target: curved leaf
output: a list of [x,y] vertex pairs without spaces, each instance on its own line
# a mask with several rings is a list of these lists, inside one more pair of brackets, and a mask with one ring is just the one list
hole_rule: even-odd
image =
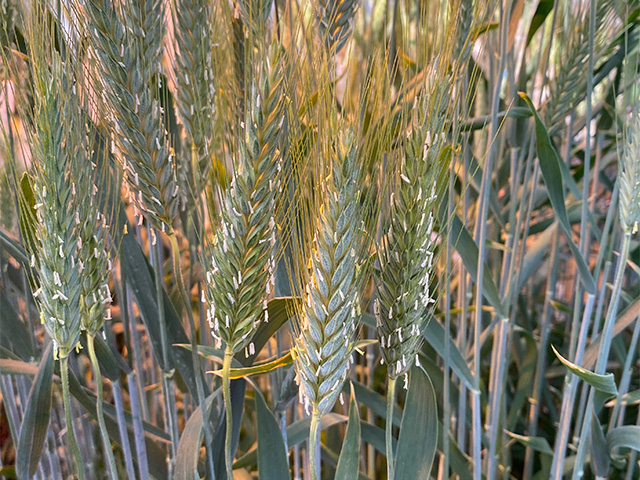
[[[232,368],[230,370],[230,379],[239,379],[248,376],[262,374],[270,372],[278,368],[291,364],[293,361],[290,351],[281,357],[277,357],[274,359],[259,363],[250,367]],[[212,372],[215,374],[221,376],[222,374],[222,370]]]
[[[203,432],[202,428],[203,424],[203,417],[201,407],[197,407],[190,416],[181,435],[176,456],[176,463],[174,469],[174,480],[193,480],[197,472],[200,447],[202,443]],[[222,388],[219,388],[205,400],[206,410],[210,411],[211,405],[216,396],[220,394]]]
[[573,240],[570,223],[568,217],[565,203],[564,190],[562,179],[561,161],[556,150],[553,146],[547,130],[541,120],[531,100],[526,94],[519,92],[519,94],[527,104],[534,116],[535,121],[536,145],[540,168],[552,207],[567,238],[567,241],[577,265],[582,281],[587,292],[593,294],[596,290],[596,286],[590,271],[580,251]]
[[411,373],[411,380],[398,441],[395,471],[395,479],[403,480],[428,479],[435,454],[438,441],[438,427],[437,406],[435,392],[428,376],[418,367],[413,366]]
[[554,353],[567,369],[590,385],[595,389],[594,408],[598,412],[605,401],[618,393],[613,374],[609,373],[603,375],[592,372],[571,362],[560,355],[552,345]]
[[614,449],[619,447],[632,449],[640,452],[640,426],[632,425],[627,425],[614,428],[607,433],[606,438],[607,445],[610,452]]

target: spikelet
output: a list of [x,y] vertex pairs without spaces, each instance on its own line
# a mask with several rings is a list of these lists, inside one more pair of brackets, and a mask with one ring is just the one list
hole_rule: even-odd
[[121,155],[121,166],[130,191],[129,197],[136,207],[138,214],[143,214],[157,230],[171,231],[171,225],[177,211],[178,188],[175,167],[168,148],[159,105],[152,95],[150,84],[159,69],[159,62],[164,32],[164,13],[163,2],[156,0],[146,0],[119,3],[121,16],[110,0],[87,0],[83,3],[84,11],[79,15],[87,20],[87,30],[93,41],[92,45],[98,58],[97,66],[107,102],[113,118],[116,142]]
[[[110,261],[110,253],[107,245],[108,225],[107,219],[101,212],[99,206],[99,190],[96,184],[101,178],[95,165],[106,165],[106,158],[98,159],[97,156],[107,154],[105,146],[96,145],[93,139],[84,136],[77,139],[78,148],[75,152],[74,163],[75,170],[73,196],[76,212],[74,219],[76,227],[78,268],[82,278],[81,327],[90,336],[95,336],[102,327],[104,320],[110,317],[111,294],[108,284],[108,277]],[[86,124],[81,123],[75,131],[85,131]]]
[[300,386],[305,398],[305,403],[321,416],[329,412],[333,407],[349,370],[356,331],[356,317],[359,307],[359,289],[362,285],[365,271],[363,264],[365,258],[359,187],[359,170],[356,162],[357,152],[351,133],[343,133],[329,149],[331,159],[329,176],[320,186],[321,206],[315,222],[315,234],[312,245],[309,267],[305,273],[306,288],[293,356]]
[[395,164],[391,167],[394,172],[390,184],[388,222],[384,227],[383,236],[378,246],[378,266],[375,270],[377,297],[374,304],[374,311],[377,321],[377,333],[384,360],[388,367],[388,375],[392,378],[397,378],[410,370],[421,344],[422,332],[427,312],[434,302],[431,286],[434,275],[434,252],[435,248],[434,221],[442,184],[442,175],[447,165],[446,158],[442,158],[442,146],[445,142],[443,129],[447,95],[451,92],[444,81],[439,89],[423,96],[418,106],[412,129]]
[[214,241],[206,246],[204,264],[208,266],[207,281],[208,318],[215,338],[223,341],[235,354],[249,344],[259,324],[262,313],[266,308],[266,300],[274,285],[276,229],[275,220],[275,201],[281,182],[282,159],[278,147],[281,126],[284,118],[284,86],[280,53],[274,48],[270,54],[259,83],[254,90],[255,94],[241,130],[243,137],[240,143],[240,164],[225,194],[221,217]]
[[322,39],[330,53],[336,53],[341,50],[349,38],[353,24],[356,10],[358,5],[356,0],[320,0],[318,3],[318,11],[317,15]]
[[639,228],[640,220],[640,108],[637,106],[633,114],[627,133],[627,138],[622,157],[620,158],[618,179],[619,177],[619,188],[620,192],[619,203],[620,222],[624,233],[628,235],[637,233]]

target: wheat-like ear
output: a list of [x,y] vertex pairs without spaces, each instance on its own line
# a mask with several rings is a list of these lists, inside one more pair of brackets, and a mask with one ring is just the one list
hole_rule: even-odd
[[31,140],[34,170],[33,187],[39,234],[36,241],[35,250],[32,254],[32,264],[38,274],[39,288],[33,293],[40,307],[42,322],[54,343],[54,351],[61,358],[67,357],[78,344],[80,332],[79,304],[82,289],[76,254],[75,188],[72,177],[72,151],[66,144],[70,140],[67,120],[74,118],[73,100],[62,93],[71,90],[71,83],[63,73],[65,67],[56,51],[49,56],[33,50],[34,65],[35,99],[33,130]]
[[212,63],[211,20],[209,2],[205,0],[178,0],[175,9],[175,36],[178,48],[176,54],[176,102],[184,126],[190,139],[202,171],[202,175],[206,178],[211,159],[211,144],[213,136],[214,90]]
[[264,309],[266,313],[266,299],[274,283],[275,255],[275,198],[280,188],[282,161],[278,148],[280,128],[284,118],[284,106],[285,102],[282,59],[277,49],[273,49],[255,91],[255,95],[242,129],[243,137],[239,142],[239,165],[225,193],[221,216],[214,240],[207,245],[205,264],[210,267],[207,277],[207,295],[210,306],[209,319],[214,337],[221,339],[234,354],[249,344]]
[[334,54],[341,50],[349,38],[353,24],[356,10],[358,5],[356,0],[319,0],[317,15],[322,39],[328,50]]
[[[562,47],[558,50],[557,71],[555,81],[549,82],[550,95],[545,116],[552,135],[557,133],[565,116],[583,100],[586,93],[586,77],[584,73],[585,65],[589,56],[589,42],[585,40],[589,37],[589,14],[583,7],[583,11],[573,12],[570,18],[574,24],[565,30],[566,38],[561,41]],[[594,41],[594,58],[605,58],[606,49],[611,47],[610,37],[612,28],[617,20],[617,16],[610,0],[604,0],[597,3],[595,14],[596,31]],[[568,8],[580,8],[580,4],[578,3]]]
[[176,214],[178,188],[174,162],[169,151],[158,102],[153,99],[150,83],[158,72],[164,29],[164,13],[163,2],[158,0],[145,0],[119,3],[121,16],[111,0],[86,0],[82,5],[87,24],[87,30],[93,40],[92,44],[98,59],[95,65],[100,74],[99,79],[112,114],[117,146],[121,154],[121,165],[130,190],[130,198],[138,210],[159,230],[172,231],[172,221]]
[[624,233],[628,235],[637,233],[639,228],[640,220],[640,104],[634,112],[632,119],[627,132],[627,138],[622,156],[619,163],[619,174],[618,172],[620,194],[619,201],[620,222]]
[[389,207],[388,221],[384,226],[383,235],[378,247],[379,266],[375,269],[377,297],[374,307],[377,320],[377,332],[384,360],[387,364],[389,377],[394,379],[409,372],[421,344],[421,335],[425,320],[425,313],[434,302],[430,288],[433,280],[435,243],[434,236],[434,224],[439,195],[442,190],[442,178],[447,166],[446,156],[441,155],[446,138],[443,131],[447,105],[447,96],[451,91],[443,82],[438,88],[422,95],[410,133],[391,167],[392,173],[388,199]]
[[359,172],[356,162],[357,151],[352,135],[344,133],[330,148],[331,164],[329,176],[321,181],[320,189],[321,203],[317,216],[308,269],[305,273],[305,300],[301,314],[301,321],[295,341],[294,359],[305,403],[320,415],[328,413],[333,407],[349,370],[355,333],[359,297],[358,290],[362,283],[365,257],[360,199]]
[[302,273],[304,284],[304,301],[300,312],[294,348],[292,352],[297,373],[297,377],[307,410],[311,410],[312,419],[309,440],[310,463],[313,478],[318,479],[320,468],[318,450],[318,441],[320,418],[332,409],[340,393],[352,362],[352,352],[356,335],[356,318],[359,313],[359,290],[362,286],[366,270],[366,244],[360,192],[360,170],[357,160],[358,151],[351,132],[342,132],[334,141],[329,136],[321,140],[321,155],[326,156],[328,167],[321,175],[319,190],[319,208],[312,222],[310,253],[307,266]]

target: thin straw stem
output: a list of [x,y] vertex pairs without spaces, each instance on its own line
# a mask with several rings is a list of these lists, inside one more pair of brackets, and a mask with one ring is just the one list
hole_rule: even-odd
[[68,357],[60,358],[60,368],[64,406],[67,431],[69,442],[78,475],[78,480],[83,480],[84,478],[83,461],[76,439],[73,426],[73,420],[71,414],[71,407],[68,376]]
[[166,428],[171,436],[170,455],[170,468],[175,460],[178,441],[177,430],[176,426],[177,420],[173,415],[174,411],[170,406],[170,395],[169,391],[173,388],[173,373],[169,369],[169,348],[166,330],[166,321],[164,305],[162,274],[162,263],[159,250],[150,244],[150,249],[155,273],[156,291],[156,297],[160,327],[160,334],[163,364],[162,381],[162,387]]
[[121,380],[119,378],[114,382],[112,383],[114,400],[121,444],[128,478],[135,478],[135,472],[132,453],[128,435],[126,418],[125,418],[122,394]]
[[233,356],[233,352],[229,346],[227,346],[225,352],[222,371],[223,395],[224,400],[226,421],[225,444],[225,460],[227,480],[233,480],[233,461],[234,453],[232,449],[233,424],[232,407],[230,388],[230,369]]
[[386,415],[385,438],[387,461],[387,476],[388,480],[394,480],[394,464],[393,441],[393,437],[392,433],[393,429],[393,409],[395,401],[395,395],[397,378],[388,377],[387,406]]
[[210,424],[205,411],[205,396],[198,351],[197,334],[191,303],[191,299],[185,286],[181,271],[180,262],[180,250],[174,230],[168,235],[171,244],[173,264],[173,270],[187,313],[191,334],[191,352],[197,391],[197,402],[203,411],[203,427],[206,445],[206,457],[209,471],[214,472],[213,454],[211,449],[213,437]]
[[[619,257],[617,266],[611,300],[608,308],[600,344],[600,348],[594,372],[601,375],[605,373],[611,345],[613,337],[613,329],[623,282],[626,264],[630,248],[631,239],[631,235],[628,233],[624,235],[622,242],[622,250]],[[597,415],[598,411],[594,411],[594,390],[591,388],[585,412],[577,455],[573,479],[582,477],[584,463],[586,456],[588,441],[591,432],[592,410]]]
[[309,439],[309,461],[312,479],[313,480],[319,480],[321,472],[320,455],[320,425],[321,415],[315,406],[312,412]]
[[94,374],[97,392],[96,406],[99,428],[111,475],[111,478],[117,479],[118,475],[110,439],[107,430],[104,418],[103,405],[103,386],[100,368],[95,351],[95,345],[94,343],[95,337],[91,335],[87,335],[87,339],[88,351],[92,367]]

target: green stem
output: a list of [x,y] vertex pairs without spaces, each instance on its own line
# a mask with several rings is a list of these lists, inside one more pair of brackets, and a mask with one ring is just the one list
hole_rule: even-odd
[[233,353],[229,346],[227,346],[225,352],[222,371],[223,395],[224,399],[226,422],[225,447],[225,460],[227,476],[227,480],[233,480],[233,457],[232,444],[233,428],[232,407],[230,389],[230,370],[233,357]]
[[104,418],[103,405],[103,387],[101,374],[99,365],[95,351],[94,339],[94,335],[87,335],[87,339],[88,351],[91,363],[94,373],[97,390],[96,408],[99,426],[100,431],[111,474],[111,478],[118,478],[117,470],[113,453]]
[[394,476],[394,465],[393,442],[393,414],[395,399],[395,392],[397,379],[389,377],[388,381],[387,402],[387,408],[385,432],[385,437],[387,461],[387,476],[388,480],[393,480]]
[[[614,283],[610,301],[607,312],[603,329],[601,335],[600,349],[595,368],[595,373],[602,375],[606,372],[607,363],[613,338],[614,328],[627,260],[629,254],[631,237],[630,233],[625,233],[622,242],[622,248],[617,264]],[[591,433],[591,413],[594,409],[594,390],[591,388],[587,403],[586,412],[583,421],[578,451],[576,455],[576,464],[573,478],[580,478],[583,473],[584,464],[587,452],[588,439]],[[600,412],[595,411],[596,415]]]
[[81,454],[77,444],[73,427],[73,420],[71,416],[71,411],[69,387],[68,374],[68,357],[60,358],[60,368],[65,416],[69,441],[72,452],[76,465],[76,469],[78,473],[78,479],[83,480],[84,477],[83,462]]
[[312,413],[309,437],[309,460],[312,480],[319,480],[321,471],[320,466],[319,446],[320,434],[320,424],[321,416],[316,406],[314,407]]
[[169,368],[169,348],[167,336],[166,319],[163,297],[164,292],[163,287],[163,271],[159,248],[149,245],[155,274],[156,290],[156,298],[158,309],[158,316],[160,327],[160,337],[161,343],[163,364],[162,381],[162,392],[164,404],[164,417],[167,429],[171,437],[169,464],[171,468],[176,458],[179,437],[177,427],[177,417],[176,412],[171,401],[171,390],[174,388],[173,383],[173,370]]
[[182,275],[180,265],[180,251],[175,232],[171,231],[168,235],[171,244],[174,274],[187,312],[191,334],[191,352],[197,391],[197,402],[203,411],[203,427],[206,445],[205,446],[207,462],[209,469],[213,474],[214,470],[213,458],[211,449],[213,438],[208,413],[205,407],[205,397],[198,351],[198,347],[196,329],[191,303],[191,299],[186,289]]

